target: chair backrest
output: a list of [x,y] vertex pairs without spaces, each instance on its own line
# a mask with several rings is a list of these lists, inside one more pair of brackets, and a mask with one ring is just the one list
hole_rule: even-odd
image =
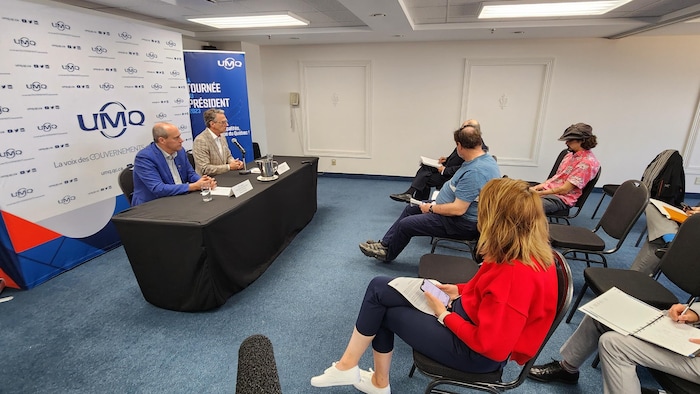
[[192,150],[187,150],[186,152],[187,158],[191,165],[193,169],[197,167],[195,167],[195,162]]
[[504,390],[512,389],[520,385],[526,378],[529,371],[536,361],[537,357],[561,322],[570,306],[573,296],[573,279],[571,271],[567,261],[560,252],[553,250],[554,256],[554,262],[556,267],[558,282],[558,288],[557,309],[555,317],[545,337],[536,354],[527,362],[523,366],[516,380],[505,383],[501,383],[496,386]]
[[566,148],[561,151],[558,156],[554,163],[554,164],[547,178],[548,179],[554,176],[555,175],[557,170],[563,159],[569,152],[568,148]]
[[126,168],[121,171],[118,178],[118,182],[119,186],[127,200],[131,206],[131,202],[134,190],[133,171],[133,164],[128,164]]
[[600,177],[602,171],[602,167],[600,167],[597,173],[594,178],[593,178],[586,184],[582,190],[582,193],[574,205],[580,211],[584,204],[587,199],[593,190],[596,184]]
[[602,227],[606,234],[618,240],[618,245],[615,249],[619,248],[633,226],[641,215],[648,204],[649,196],[648,190],[642,182],[637,180],[628,180],[621,184],[615,193],[597,225],[594,231]]
[[691,215],[680,227],[669,247],[661,259],[660,268],[662,273],[672,282],[681,289],[694,297],[700,296],[700,261],[698,258],[698,240],[700,240],[700,214],[696,215]]

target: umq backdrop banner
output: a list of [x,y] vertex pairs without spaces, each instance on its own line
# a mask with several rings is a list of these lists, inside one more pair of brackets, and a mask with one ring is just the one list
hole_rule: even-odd
[[192,138],[188,115],[189,109],[180,34],[111,18],[102,17],[62,8],[13,0],[5,0],[0,11],[0,109],[0,275],[15,287],[30,288],[119,244],[119,239],[110,222],[112,215],[128,207],[117,182],[119,172],[133,161],[135,154],[152,140],[151,130],[154,122],[165,121],[177,124],[190,147]]
[[225,134],[230,150],[235,158],[242,159],[242,155],[239,149],[230,140],[235,137],[245,150],[246,161],[251,161],[253,156],[245,62],[245,54],[240,52],[214,51],[184,51],[184,59],[189,93],[190,119],[194,138],[206,128],[202,114],[209,108],[218,108],[224,110],[228,121],[228,125]]

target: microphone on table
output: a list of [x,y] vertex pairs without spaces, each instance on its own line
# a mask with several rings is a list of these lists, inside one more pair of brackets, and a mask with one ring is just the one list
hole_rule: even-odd
[[238,148],[243,156],[245,156],[246,152],[244,148],[242,146],[237,140],[236,138],[231,138],[231,142]]
[[236,394],[256,394],[260,393],[273,394],[281,394],[281,389],[271,341],[265,336],[260,334],[256,334],[248,337],[241,343],[238,354],[238,367],[236,387]]
[[238,172],[243,175],[251,173],[250,172],[250,171],[246,169],[246,163],[245,158],[246,152],[242,145],[238,142],[236,138],[231,138],[231,142],[238,148],[242,155],[243,163],[244,168],[242,171]]

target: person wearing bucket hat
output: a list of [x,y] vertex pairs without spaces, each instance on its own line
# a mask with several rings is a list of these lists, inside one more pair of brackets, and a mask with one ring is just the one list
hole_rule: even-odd
[[597,145],[597,138],[592,132],[592,127],[584,123],[577,123],[568,127],[558,140],[565,142],[570,152],[564,157],[554,176],[544,182],[532,187],[542,198],[545,213],[550,213],[569,208],[573,206],[581,195],[585,185],[596,176],[600,168],[600,164],[591,150]]

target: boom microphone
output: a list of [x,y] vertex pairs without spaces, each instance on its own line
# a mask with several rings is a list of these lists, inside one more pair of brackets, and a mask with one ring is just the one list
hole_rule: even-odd
[[237,140],[236,138],[231,138],[231,142],[238,148],[243,156],[247,155],[245,150],[242,146]]

